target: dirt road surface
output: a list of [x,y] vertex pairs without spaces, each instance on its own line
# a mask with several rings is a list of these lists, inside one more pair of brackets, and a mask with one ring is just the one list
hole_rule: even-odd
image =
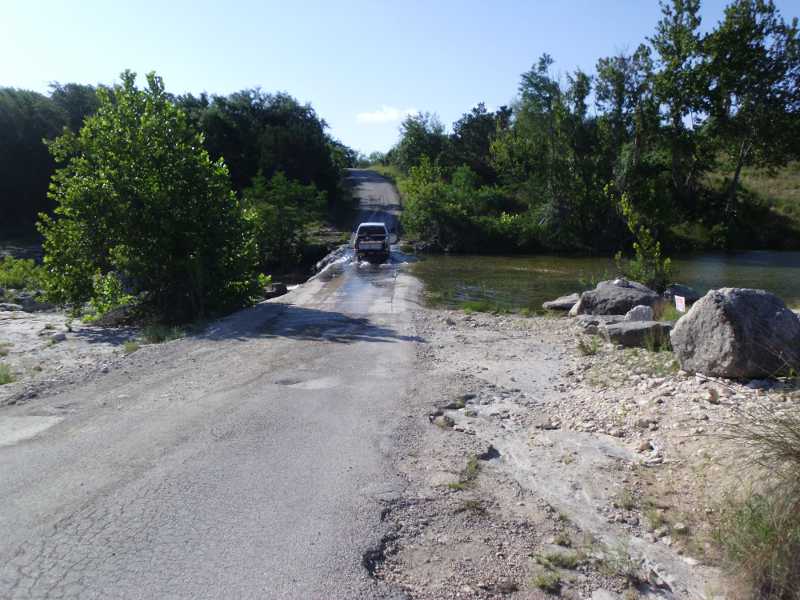
[[[3,407],[0,420],[0,598],[378,598],[393,595],[364,568],[382,536],[381,510],[402,493],[403,483],[392,463],[408,434],[407,384],[414,366],[414,338],[408,307],[416,302],[419,287],[396,259],[382,267],[343,262],[282,298],[247,309],[211,326],[204,334],[139,350],[106,371],[15,406]],[[371,220],[385,218],[394,223],[399,201],[392,185],[372,173],[353,171],[354,188]]]

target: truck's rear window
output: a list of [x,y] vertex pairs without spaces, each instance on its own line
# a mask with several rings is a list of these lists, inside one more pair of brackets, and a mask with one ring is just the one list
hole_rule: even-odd
[[368,227],[363,227],[358,230],[358,234],[361,238],[361,236],[386,236],[386,231],[384,228],[376,226],[366,226]]

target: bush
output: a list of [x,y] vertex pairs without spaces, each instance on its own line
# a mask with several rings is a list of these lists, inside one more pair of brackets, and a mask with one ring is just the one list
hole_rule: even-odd
[[757,486],[746,492],[743,498],[730,497],[723,508],[715,536],[723,551],[729,567],[748,584],[754,597],[779,600],[800,598],[800,411],[795,407],[779,412],[764,407],[744,412],[732,431],[732,438],[743,443],[750,452],[749,459],[755,469]]
[[626,194],[622,194],[619,200],[619,206],[635,239],[633,246],[635,256],[631,259],[623,259],[622,253],[618,252],[615,258],[618,270],[627,278],[644,284],[659,292],[663,292],[672,279],[672,270],[671,259],[662,257],[661,250],[661,244],[653,236],[650,229],[643,224],[643,219],[633,207]]
[[11,383],[15,381],[15,376],[11,369],[8,365],[4,363],[0,363],[0,385],[3,385]]
[[163,81],[154,74],[148,74],[146,90],[136,89],[134,73],[124,72],[121,83],[112,90],[98,89],[100,106],[96,114],[86,119],[78,135],[66,133],[49,145],[55,158],[67,165],[55,173],[50,195],[57,204],[54,219],[41,214],[39,227],[44,237],[46,288],[52,301],[79,306],[90,299],[103,307],[118,300],[123,292],[109,274],[125,282],[125,293],[141,296],[168,320],[185,320],[246,303],[256,291],[255,246],[251,229],[230,187],[227,169],[221,161],[212,162],[202,146],[202,139],[164,90]]
[[249,218],[254,226],[259,255],[262,264],[288,268],[298,263],[301,257],[303,248],[307,243],[307,227],[321,218],[326,202],[326,194],[318,190],[312,185],[305,185],[287,178],[282,172],[278,172],[268,180],[260,174],[253,179],[251,187],[244,191],[243,200]]
[[0,287],[19,289],[26,289],[33,290],[42,288],[44,272],[41,266],[37,265],[33,259],[16,259],[9,256],[0,259]]

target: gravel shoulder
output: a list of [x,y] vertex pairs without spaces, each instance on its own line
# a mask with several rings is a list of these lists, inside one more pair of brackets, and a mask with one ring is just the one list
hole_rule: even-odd
[[741,450],[724,437],[728,424],[749,407],[766,405],[777,409],[798,394],[762,381],[743,384],[688,375],[678,370],[671,353],[625,349],[597,342],[586,354],[578,349],[579,334],[569,318],[502,316],[420,308],[413,314],[418,336],[426,341],[417,345],[418,381],[411,393],[427,413],[419,415],[420,440],[398,466],[409,481],[408,494],[385,515],[392,531],[375,575],[405,591],[412,598],[537,598],[556,593],[572,598],[723,598],[732,591],[710,538],[719,501],[738,484],[743,473]]

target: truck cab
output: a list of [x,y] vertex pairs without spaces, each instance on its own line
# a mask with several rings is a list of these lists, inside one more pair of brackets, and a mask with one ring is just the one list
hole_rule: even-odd
[[359,261],[364,260],[384,262],[389,259],[391,239],[386,223],[380,222],[365,222],[358,225],[357,229],[354,236],[353,246],[356,257]]

